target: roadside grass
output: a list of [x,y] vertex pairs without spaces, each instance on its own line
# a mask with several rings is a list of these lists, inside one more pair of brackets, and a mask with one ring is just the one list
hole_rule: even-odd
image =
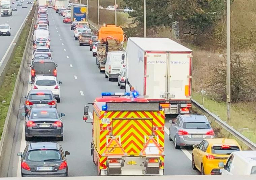
[[13,51],[10,61],[6,68],[7,68],[7,72],[5,76],[2,84],[0,88],[0,136],[1,138],[2,134],[6,118],[10,103],[13,93],[15,84],[19,70],[21,63],[23,55],[29,33],[30,28],[32,21],[32,15],[35,9],[34,7],[29,16],[25,26],[21,33],[16,46]]
[[[255,121],[256,121],[254,105],[253,103],[241,103],[231,104],[231,118],[230,122],[227,122],[227,112],[226,103],[222,102],[222,103],[217,102],[211,99],[206,96],[204,96],[204,105],[203,102],[203,97],[201,94],[193,92],[192,98],[202,105],[210,111],[215,114],[219,116],[220,118],[242,134],[253,142],[256,143],[256,125]],[[235,138],[234,137],[234,136],[229,133],[224,129],[219,126],[214,120],[210,118],[212,126],[214,129],[217,137]],[[248,147],[238,140],[237,140],[242,147],[244,149],[248,149]],[[193,108],[193,111],[199,113],[199,109]]]

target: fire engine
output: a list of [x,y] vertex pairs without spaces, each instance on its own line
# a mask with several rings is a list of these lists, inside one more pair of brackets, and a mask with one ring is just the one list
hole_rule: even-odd
[[[98,168],[98,175],[164,175],[164,129],[165,115],[159,102],[150,102],[144,98],[139,98],[137,92],[127,93],[110,93],[102,93],[102,97],[96,98],[93,104],[92,123],[93,125],[92,132],[91,153],[93,161]],[[85,106],[83,120],[88,123],[89,111],[89,106]]]

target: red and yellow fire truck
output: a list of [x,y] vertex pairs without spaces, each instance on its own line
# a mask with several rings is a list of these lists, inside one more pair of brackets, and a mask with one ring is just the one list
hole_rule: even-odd
[[[96,98],[93,104],[93,126],[92,133],[91,154],[93,158],[93,161],[98,168],[98,175],[164,175],[164,128],[165,116],[159,102],[150,102],[143,98],[136,98],[130,96],[130,93],[102,93],[102,97]],[[87,121],[89,115],[88,111],[89,107],[85,106],[83,119]]]

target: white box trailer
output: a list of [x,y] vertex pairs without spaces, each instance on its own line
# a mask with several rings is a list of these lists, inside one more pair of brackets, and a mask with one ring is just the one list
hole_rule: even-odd
[[191,80],[192,50],[191,50],[172,40],[167,38],[146,38],[132,37],[129,38],[126,50],[127,56],[127,73],[126,92],[131,92],[134,88],[142,96],[151,101],[160,101],[163,108],[166,114],[180,114],[190,113],[191,105]]

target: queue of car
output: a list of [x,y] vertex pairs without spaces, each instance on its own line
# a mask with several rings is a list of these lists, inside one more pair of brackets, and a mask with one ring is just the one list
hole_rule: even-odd
[[[59,176],[63,177],[68,176],[68,166],[66,156],[71,154],[67,151],[64,151],[60,144],[53,141],[63,141],[64,133],[64,127],[62,119],[65,115],[64,113],[59,113],[57,107],[57,103],[60,103],[61,98],[60,93],[60,85],[62,82],[57,80],[57,65],[52,58],[52,51],[50,48],[50,38],[47,8],[43,6],[38,8],[38,14],[33,37],[33,49],[30,69],[31,67],[31,89],[25,99],[24,109],[25,113],[25,141],[32,141],[26,147],[23,152],[18,153],[21,158],[21,173],[22,177],[49,176]],[[37,142],[39,138],[47,142]],[[51,139],[49,143],[49,138]]]

